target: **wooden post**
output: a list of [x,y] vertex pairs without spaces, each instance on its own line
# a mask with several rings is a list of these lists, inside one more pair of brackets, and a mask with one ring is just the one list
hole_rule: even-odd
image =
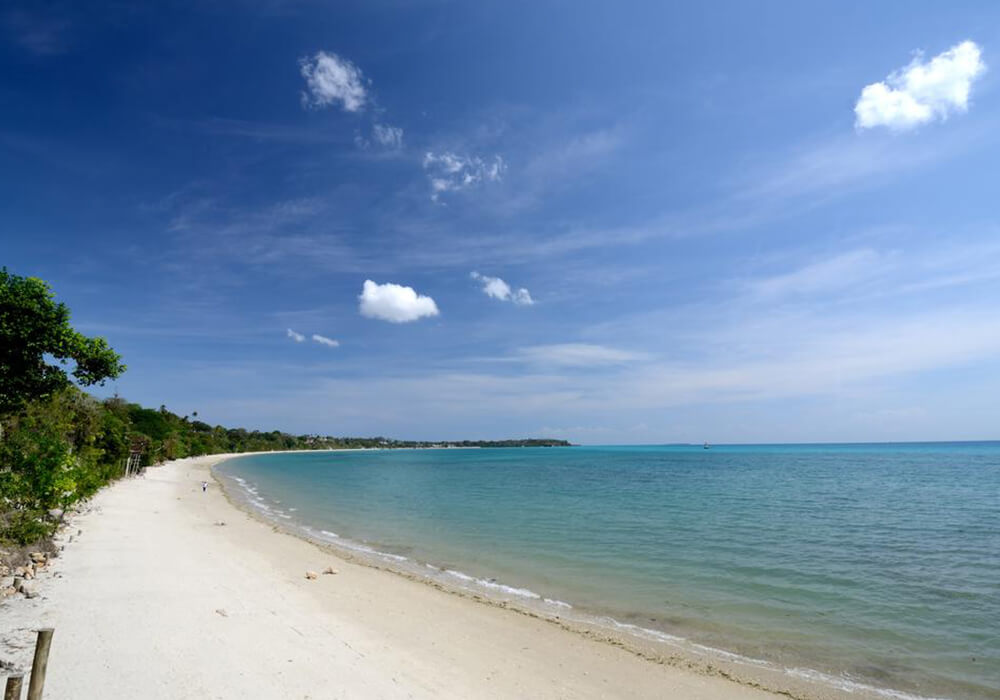
[[42,696],[51,641],[54,630],[50,628],[41,628],[38,632],[28,691],[27,700],[41,700]]
[[6,685],[4,695],[4,700],[20,700],[22,687],[23,678],[23,674],[15,674],[7,677]]

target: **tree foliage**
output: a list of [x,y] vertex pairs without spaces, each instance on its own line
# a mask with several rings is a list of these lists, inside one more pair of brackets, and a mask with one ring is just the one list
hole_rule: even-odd
[[65,304],[56,302],[49,286],[40,279],[10,274],[5,267],[0,269],[0,417],[18,411],[29,401],[50,396],[69,385],[70,379],[65,368],[71,361],[74,365],[70,373],[79,384],[86,386],[103,383],[105,379],[118,377],[125,368],[119,355],[112,350],[104,339],[85,337],[69,325],[70,313]]

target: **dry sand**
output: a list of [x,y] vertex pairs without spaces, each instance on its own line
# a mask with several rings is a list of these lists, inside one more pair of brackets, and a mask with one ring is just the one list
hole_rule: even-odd
[[[311,543],[281,532],[231,506],[208,471],[218,457],[183,460],[147,470],[145,477],[121,482],[96,495],[89,512],[76,516],[60,541],[75,537],[38,583],[39,598],[0,602],[0,658],[28,665],[35,627],[55,627],[45,698],[240,698],[676,698],[684,700],[774,698],[772,694],[721,677],[647,660],[623,648],[564,629],[553,623],[458,596],[394,574],[339,559]],[[306,580],[306,570],[321,571],[332,564],[340,573]],[[201,480],[210,482],[208,493],[201,493]]]

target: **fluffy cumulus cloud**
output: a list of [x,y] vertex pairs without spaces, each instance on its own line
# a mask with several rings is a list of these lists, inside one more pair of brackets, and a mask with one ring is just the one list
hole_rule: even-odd
[[313,341],[322,345],[333,348],[339,347],[340,343],[336,340],[322,335],[317,334],[313,334],[311,337]]
[[287,337],[297,343],[301,343],[305,340],[305,336],[302,334],[297,332],[292,329],[288,328],[286,333]]
[[526,288],[520,288],[514,291],[507,282],[500,278],[483,275],[477,272],[473,271],[470,276],[481,283],[482,291],[488,296],[498,300],[511,302],[517,305],[531,305],[535,302]]
[[379,284],[369,280],[365,280],[360,298],[359,311],[365,317],[396,323],[412,322],[421,318],[439,315],[438,306],[431,297],[419,294],[411,287],[391,283]]
[[310,57],[300,59],[301,73],[306,82],[306,90],[302,93],[303,105],[316,108],[325,107],[338,103],[347,112],[357,112],[363,109],[368,97],[364,79],[361,70],[350,61],[335,54],[321,51]]
[[906,130],[934,120],[944,120],[953,112],[967,111],[971,85],[987,68],[982,60],[980,47],[972,41],[965,41],[927,61],[919,55],[907,66],[890,74],[885,80],[865,86],[855,106],[856,126],[861,129],[882,126],[895,130]]
[[490,161],[477,156],[464,156],[449,152],[434,153],[429,151],[424,155],[423,166],[431,185],[431,199],[436,202],[443,193],[464,190],[481,183],[499,181],[506,168],[504,160],[498,154]]
[[403,129],[385,124],[377,123],[372,126],[372,137],[376,143],[387,148],[397,149],[402,147],[403,139]]

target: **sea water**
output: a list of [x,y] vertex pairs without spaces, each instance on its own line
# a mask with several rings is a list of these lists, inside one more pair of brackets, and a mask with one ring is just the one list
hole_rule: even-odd
[[338,545],[423,569],[428,576],[557,609],[570,610],[652,638],[683,639],[847,689],[875,688],[886,697],[1000,698],[1000,443],[911,444],[597,447],[356,451],[255,455],[224,462],[218,471],[268,516]]

